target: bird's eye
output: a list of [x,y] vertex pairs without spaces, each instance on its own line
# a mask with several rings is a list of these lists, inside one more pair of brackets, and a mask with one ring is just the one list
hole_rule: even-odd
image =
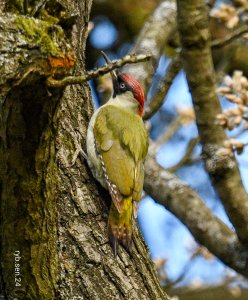
[[126,86],[125,83],[121,83],[120,86],[121,89],[125,89]]

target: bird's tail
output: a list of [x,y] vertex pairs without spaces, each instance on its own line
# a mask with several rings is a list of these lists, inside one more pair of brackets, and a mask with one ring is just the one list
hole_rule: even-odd
[[132,229],[133,223],[132,225],[133,219],[133,203],[132,196],[128,197],[123,199],[123,208],[121,212],[118,212],[113,202],[112,201],[111,206],[109,214],[108,225],[109,237],[111,245],[113,249],[114,254],[116,257],[118,250],[118,246],[120,242],[124,247],[125,247],[128,252],[130,252],[132,243]]

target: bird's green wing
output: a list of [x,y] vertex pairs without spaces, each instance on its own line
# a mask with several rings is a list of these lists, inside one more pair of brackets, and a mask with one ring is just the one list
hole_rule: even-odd
[[148,144],[147,134],[142,119],[138,116],[132,114],[122,109],[109,105],[102,108],[97,117],[95,122],[94,131],[97,152],[102,162],[102,166],[111,196],[114,203],[119,212],[123,211],[123,206],[125,206],[123,199],[130,196],[136,201],[140,200],[143,187],[144,172],[143,167],[143,163],[147,152]]

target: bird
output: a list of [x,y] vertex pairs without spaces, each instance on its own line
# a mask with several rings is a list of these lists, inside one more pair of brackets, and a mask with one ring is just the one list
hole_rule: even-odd
[[[133,228],[134,220],[137,216],[138,204],[142,196],[144,177],[144,163],[148,149],[148,135],[142,117],[144,109],[145,96],[141,84],[132,76],[119,70],[112,70],[110,73],[112,78],[113,88],[113,95],[105,104],[97,109],[91,118],[87,131],[86,148],[87,146],[87,161],[93,175],[100,183],[104,188],[108,190],[112,200],[108,218],[108,234],[110,243],[115,257],[118,253],[120,243],[130,254],[133,240]],[[108,64],[110,60],[104,52],[101,53]]]

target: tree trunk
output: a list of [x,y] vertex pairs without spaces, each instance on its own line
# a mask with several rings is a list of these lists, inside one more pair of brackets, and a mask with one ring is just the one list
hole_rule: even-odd
[[[0,14],[0,63],[1,72],[0,87],[0,180],[1,204],[1,266],[0,279],[3,298],[8,299],[111,299],[167,299],[158,282],[144,242],[136,226],[132,256],[121,247],[119,254],[115,259],[107,237],[107,219],[110,201],[109,194],[95,182],[85,161],[80,155],[80,149],[85,150],[85,140],[88,123],[93,111],[90,90],[88,84],[67,87],[63,90],[57,89],[49,89],[46,84],[46,77],[51,74],[58,75],[68,72],[74,64],[74,60],[71,49],[75,49],[75,65],[72,71],[77,74],[84,71],[85,47],[91,1],[51,2],[69,17],[62,20],[55,26],[51,23],[25,17],[18,14]],[[4,8],[13,12],[13,7]],[[33,15],[38,14],[32,7]]]

